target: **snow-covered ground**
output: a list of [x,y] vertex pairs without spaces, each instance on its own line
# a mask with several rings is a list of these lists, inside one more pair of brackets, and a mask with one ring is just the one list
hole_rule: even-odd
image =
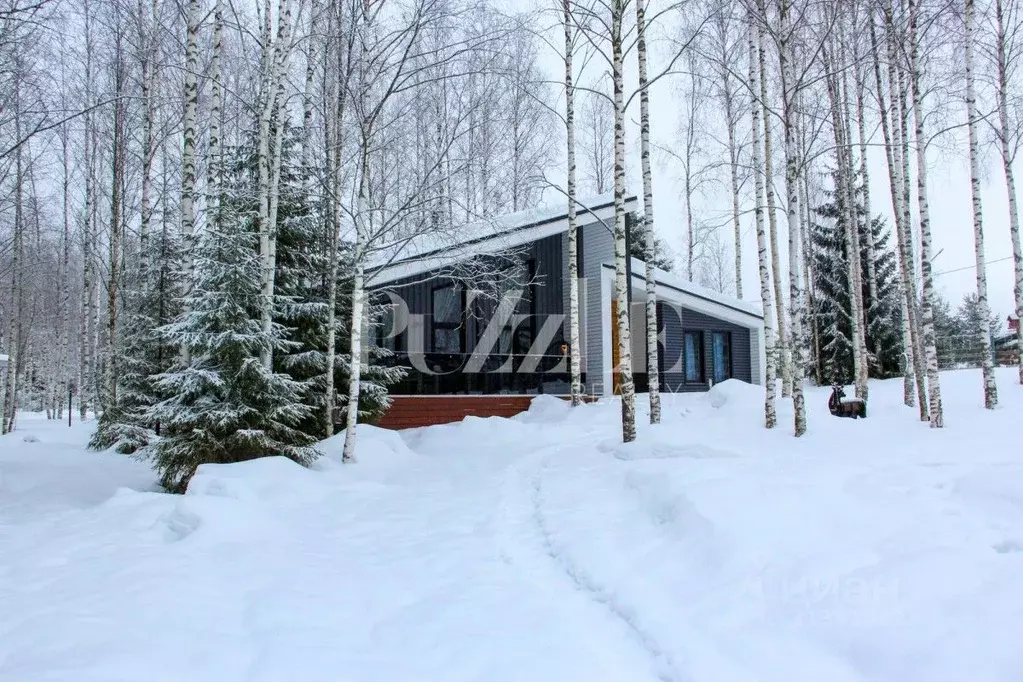
[[665,425],[642,429],[638,444],[618,445],[616,404],[570,408],[543,398],[519,418],[479,420],[401,433],[362,429],[358,466],[341,467],[339,439],[323,444],[327,456],[310,471],[278,459],[201,469],[184,497],[159,494],[147,467],[122,456],[85,452],[88,425],[69,428],[25,415],[18,432],[0,439],[0,679],[4,682],[254,682],[258,681],[703,682],[1019,682],[1023,677],[1023,393],[1010,370],[1000,375],[1002,407],[986,413],[977,371],[943,374],[947,429],[932,432],[901,404],[901,381],[874,383],[867,421],[839,420],[826,413],[826,390],[809,393],[810,433],[799,441],[790,436],[791,406],[781,401],[781,429],[760,429],[760,392],[730,381],[707,395],[666,396]]

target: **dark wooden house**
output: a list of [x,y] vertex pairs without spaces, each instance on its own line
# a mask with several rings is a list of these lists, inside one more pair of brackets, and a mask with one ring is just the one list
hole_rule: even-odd
[[[371,335],[375,342],[393,351],[393,360],[408,368],[406,379],[391,389],[394,404],[379,425],[398,428],[459,420],[465,416],[510,415],[525,410],[536,394],[566,395],[569,390],[568,343],[569,288],[568,283],[567,214],[563,206],[549,211],[526,211],[465,227],[440,243],[416,246],[390,255],[387,262],[370,271],[369,287],[388,313]],[[658,270],[657,279],[661,391],[702,391],[730,377],[757,384],[763,381],[763,320],[760,307],[719,294]],[[614,247],[610,228],[614,204],[609,196],[585,202],[578,212],[578,234],[581,320],[580,343],[585,394],[595,399],[615,393],[618,337],[613,323]],[[646,390],[645,302],[644,262],[634,258],[629,261],[633,359],[638,390]],[[627,199],[627,212],[637,209],[635,197]]]

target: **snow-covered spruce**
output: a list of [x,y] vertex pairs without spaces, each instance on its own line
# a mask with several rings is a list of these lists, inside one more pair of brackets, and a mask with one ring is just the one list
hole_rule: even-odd
[[276,454],[306,465],[317,455],[313,438],[296,427],[311,411],[301,400],[306,386],[286,375],[268,370],[260,361],[261,353],[287,350],[282,327],[276,323],[267,335],[260,324],[260,273],[254,215],[226,208],[217,222],[221,228],[205,230],[194,251],[195,282],[185,301],[186,311],[180,318],[156,331],[166,343],[179,345],[187,350],[188,360],[153,378],[156,387],[166,397],[147,411],[147,420],[161,426],[161,437],[139,451],[139,457],[152,459],[165,489],[181,493],[200,464],[242,461]]

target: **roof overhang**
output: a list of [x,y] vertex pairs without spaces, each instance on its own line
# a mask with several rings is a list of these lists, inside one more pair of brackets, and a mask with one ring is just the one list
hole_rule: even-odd
[[[715,317],[742,326],[757,328],[763,327],[763,314],[758,305],[731,297],[677,277],[659,268],[654,268],[657,297],[661,300],[676,303],[688,309]],[[645,285],[645,262],[633,257],[631,264],[633,292],[642,292]],[[604,267],[613,270],[614,264],[604,263]]]
[[[476,237],[463,242],[394,261],[367,274],[367,287],[378,288],[393,282],[444,269],[479,256],[510,251],[536,241],[568,231],[568,216],[566,208],[558,212],[526,212],[524,220],[519,224],[499,218],[493,221],[500,226],[500,231]],[[610,225],[614,217],[614,201],[605,197],[597,203],[583,203],[583,207],[577,209],[577,225],[581,226],[603,221]],[[638,203],[636,197],[629,197],[625,199],[626,211],[635,210]]]

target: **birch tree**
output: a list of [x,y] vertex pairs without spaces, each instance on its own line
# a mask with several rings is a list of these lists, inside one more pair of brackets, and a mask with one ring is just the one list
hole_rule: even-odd
[[573,64],[574,41],[573,34],[571,0],[563,0],[564,58],[565,77],[566,179],[568,235],[569,325],[570,378],[571,405],[578,406],[581,402],[582,387],[581,382],[580,315],[578,237],[576,209],[576,148],[575,125],[575,94]]
[[[258,131],[259,199],[258,217],[259,231],[259,251],[261,260],[262,290],[261,320],[264,334],[270,335],[273,324],[276,260],[278,193],[280,182],[282,145],[284,130],[283,122],[286,104],[286,86],[285,77],[292,46],[292,3],[288,0],[279,0],[277,7],[277,29],[273,30],[270,0],[265,0],[263,11],[263,28],[261,36],[261,65]],[[272,365],[272,348],[264,347],[260,359],[268,370]]]
[[738,24],[732,11],[728,6],[722,6],[715,11],[710,20],[710,42],[707,59],[713,66],[717,82],[715,91],[722,110],[726,132],[726,150],[728,161],[728,182],[731,195],[731,216],[734,246],[735,297],[741,300],[743,296],[742,275],[742,233],[740,217],[741,191],[741,158],[742,145],[738,133],[743,110],[741,93],[742,85],[736,82],[743,39],[742,31],[735,30]]
[[780,258],[778,244],[774,183],[773,152],[770,99],[768,93],[768,77],[765,42],[765,27],[768,21],[766,4],[764,0],[758,0],[759,15],[757,37],[757,62],[759,70],[759,95],[758,102],[762,110],[763,122],[763,170],[767,217],[769,228],[770,258],[777,316],[777,347],[780,352],[778,356],[783,397],[791,396],[792,384],[789,338],[787,328]]
[[920,40],[919,29],[921,0],[908,0],[909,24],[909,82],[911,91],[916,143],[917,171],[917,186],[921,242],[922,306],[921,304],[923,341],[926,363],[930,424],[931,428],[940,428],[944,426],[937,358],[935,343],[933,303],[935,297],[932,265],[933,253],[927,187],[927,169],[923,103],[923,67],[920,55]]
[[[995,133],[1006,185],[1009,216],[1009,225],[1014,265],[1014,300],[1017,319],[1023,320],[1023,248],[1021,244],[1019,213],[1013,165],[1023,137],[1020,133],[1023,127],[1015,114],[1016,108],[1012,107],[1013,116],[1010,124],[1010,86],[1016,85],[1013,78],[1019,57],[1019,52],[1017,40],[1020,28],[1018,3],[1014,0],[994,0],[995,6],[994,64],[996,77],[995,89],[998,123]],[[1023,350],[1018,355],[1019,384],[1023,385]],[[1017,328],[1017,349],[1023,349],[1023,322]]]
[[974,0],[964,0],[964,22],[966,101],[969,145],[971,192],[976,264],[977,301],[981,319],[977,333],[982,356],[981,363],[984,386],[984,404],[987,409],[992,409],[998,404],[998,395],[995,377],[989,322],[991,315],[988,303],[987,278],[984,248],[983,214],[980,190],[980,155],[978,129],[980,123],[977,107],[974,68],[975,32]]
[[[764,320],[765,356],[765,428],[774,428],[777,422],[775,402],[776,385],[776,346],[773,314],[774,310],[771,286],[770,262],[762,199],[764,192],[764,179],[761,142],[761,104],[755,96],[750,101],[750,109],[752,132],[752,161],[754,180],[755,221],[757,237],[760,289]],[[751,93],[760,93],[759,80],[761,76],[758,58],[758,32],[756,16],[751,8],[748,14],[747,34],[749,55],[749,88]]]
[[[193,243],[196,226],[196,216],[195,199],[197,172],[196,160],[198,89],[197,77],[198,67],[198,35],[201,18],[201,9],[200,0],[188,0],[186,11],[185,69],[184,78],[184,111],[182,127],[181,182],[180,207],[180,230],[184,254],[184,268],[183,277],[186,302],[193,277]],[[189,362],[188,351],[183,345],[182,352],[182,359],[185,363]]]
[[[896,139],[899,133],[898,97],[891,76],[894,72],[895,64],[889,64],[888,99],[885,99],[885,89],[881,67],[881,47],[878,40],[874,17],[871,11],[868,21],[876,97],[885,150],[897,243],[897,253],[899,266],[900,310],[902,329],[902,346],[903,402],[911,408],[917,403],[913,388],[917,383],[916,365],[919,361],[914,351],[914,342],[917,332],[916,326],[913,322],[915,310],[915,280],[911,273],[912,259],[908,258],[903,248],[905,232],[901,202],[901,162],[898,157],[902,149]],[[926,401],[921,397],[922,409],[926,409]]]
[[648,380],[649,418],[652,424],[660,423],[661,412],[660,397],[660,380],[658,364],[658,326],[655,270],[656,254],[656,242],[654,227],[652,179],[650,152],[650,123],[646,36],[647,25],[644,0],[635,0],[636,9],[638,74],[638,83],[640,98],[640,117],[641,157],[644,209],[643,224],[646,246],[645,258],[646,314],[646,345],[647,349],[646,368]]

